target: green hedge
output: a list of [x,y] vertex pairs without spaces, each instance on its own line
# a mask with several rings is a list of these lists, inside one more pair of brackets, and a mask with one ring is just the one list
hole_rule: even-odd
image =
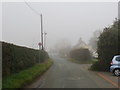
[[37,63],[40,63],[44,61],[50,57],[48,56],[47,52],[41,50],[41,51],[25,47],[18,46],[11,44],[3,42],[2,43],[2,73],[3,77],[4,77],[13,73],[15,73],[25,69],[34,65]]

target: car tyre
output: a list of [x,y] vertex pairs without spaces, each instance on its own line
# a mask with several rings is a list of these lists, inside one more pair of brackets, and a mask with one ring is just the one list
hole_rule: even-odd
[[115,77],[116,76],[120,76],[120,69],[115,69],[114,72]]

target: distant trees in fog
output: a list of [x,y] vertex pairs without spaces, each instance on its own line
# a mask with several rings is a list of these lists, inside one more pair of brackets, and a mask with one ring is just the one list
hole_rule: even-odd
[[97,50],[97,45],[98,37],[100,36],[101,32],[100,30],[97,30],[93,32],[93,35],[90,39],[88,45],[92,47],[91,48],[95,51]]

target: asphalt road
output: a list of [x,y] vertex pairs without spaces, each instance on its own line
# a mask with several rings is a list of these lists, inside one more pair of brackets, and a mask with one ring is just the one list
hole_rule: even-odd
[[47,71],[45,75],[43,75],[42,80],[38,81],[35,85],[37,85],[38,88],[115,88],[114,86],[109,83],[108,82],[97,75],[96,72],[89,71],[88,69],[90,66],[90,64],[77,64],[69,61],[64,58],[62,58],[58,56],[54,56],[52,57],[54,61],[54,62],[53,66]]

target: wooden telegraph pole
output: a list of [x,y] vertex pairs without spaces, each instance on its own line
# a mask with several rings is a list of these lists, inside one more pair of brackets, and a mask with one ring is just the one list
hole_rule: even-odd
[[42,18],[42,14],[40,14],[41,23],[40,21],[41,25],[41,45],[42,43],[41,47],[42,45],[42,50],[44,50],[43,43],[44,43],[43,40],[43,23]]

